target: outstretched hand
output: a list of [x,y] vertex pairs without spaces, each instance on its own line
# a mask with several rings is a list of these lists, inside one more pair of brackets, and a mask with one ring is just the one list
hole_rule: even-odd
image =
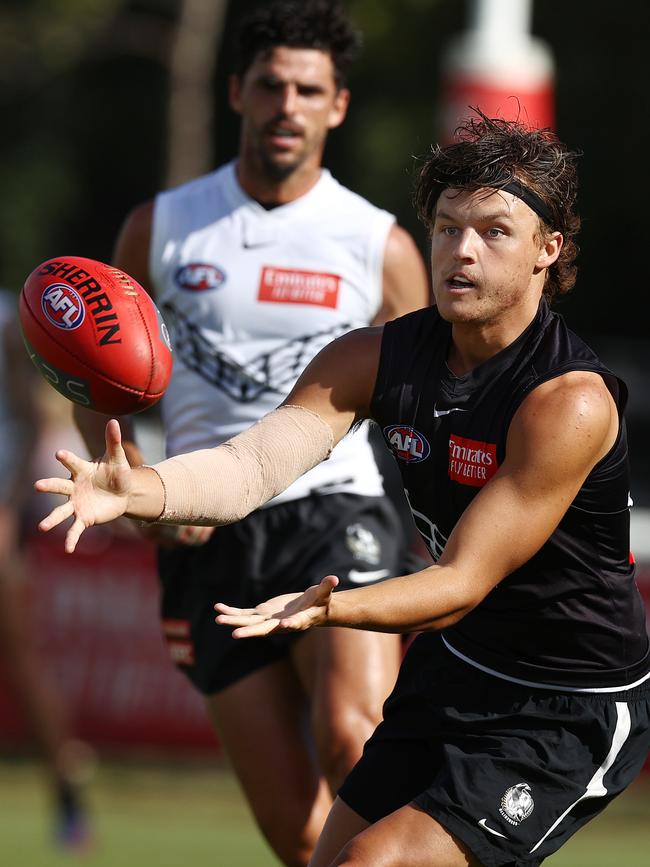
[[319,584],[309,587],[305,592],[280,595],[260,604],[254,608],[243,609],[230,606],[223,603],[217,603],[214,607],[217,612],[216,623],[235,626],[232,634],[234,638],[260,637],[272,633],[302,631],[327,623],[329,606],[332,593],[340,581],[335,575],[328,575]]
[[114,419],[108,422],[105,434],[106,450],[103,458],[87,462],[68,450],[58,450],[55,457],[70,473],[70,479],[59,478],[39,479],[34,486],[37,491],[66,496],[68,501],[54,508],[39,524],[39,529],[44,532],[51,530],[68,518],[75,517],[66,535],[65,551],[71,553],[75,550],[78,540],[87,527],[108,522],[121,516],[127,510],[131,481],[131,470],[121,443],[121,432],[118,422]]

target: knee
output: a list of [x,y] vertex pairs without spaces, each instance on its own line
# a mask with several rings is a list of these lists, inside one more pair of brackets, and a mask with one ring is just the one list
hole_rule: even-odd
[[307,867],[326,817],[328,803],[321,806],[320,802],[312,803],[304,802],[293,804],[283,798],[280,812],[273,804],[267,803],[266,807],[257,804],[253,807],[257,823],[264,837],[284,867]]
[[322,772],[333,790],[337,789],[361,756],[364,744],[373,732],[377,723],[375,715],[369,710],[356,706],[349,705],[345,707],[339,707],[329,713],[314,713],[312,726]]
[[332,867],[388,867],[388,862],[385,861],[382,854],[370,851],[364,840],[363,835],[358,835],[350,840],[343,848],[332,865]]

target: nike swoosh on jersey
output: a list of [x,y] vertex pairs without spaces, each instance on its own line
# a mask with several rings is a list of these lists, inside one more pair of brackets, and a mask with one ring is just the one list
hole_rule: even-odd
[[463,408],[455,407],[451,408],[447,410],[437,410],[434,405],[433,414],[435,418],[445,416],[455,411],[465,412],[467,410]]
[[478,821],[478,825],[488,832],[496,836],[506,839],[508,839],[507,836],[496,830],[487,826],[485,817]]
[[385,569],[365,572],[353,569],[348,572],[348,577],[351,582],[362,584],[381,579],[389,575],[389,570]]

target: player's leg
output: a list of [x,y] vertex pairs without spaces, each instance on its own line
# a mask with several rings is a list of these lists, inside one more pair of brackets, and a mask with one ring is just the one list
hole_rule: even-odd
[[309,734],[305,696],[290,664],[285,659],[261,668],[207,699],[209,711],[222,745],[228,756],[261,831],[283,864],[299,867],[308,863],[331,804],[328,788],[321,777]]
[[[374,824],[351,839],[330,864],[348,867],[481,867],[479,863],[463,843],[456,839],[441,825],[420,809],[412,805],[407,805]],[[315,859],[312,867],[319,867],[319,863]],[[324,862],[320,862],[320,867],[325,867]]]
[[292,657],[304,688],[309,696],[311,725],[322,772],[334,795],[361,755],[365,743],[380,722],[383,703],[394,685],[400,663],[401,647],[399,636],[338,628],[311,631],[292,646]]
[[0,561],[0,654],[13,688],[13,693],[19,705],[34,743],[44,763],[52,792],[56,814],[56,839],[63,846],[82,847],[89,842],[90,832],[80,784],[88,766],[90,750],[86,745],[68,738],[68,722],[63,704],[45,668],[29,624],[29,592],[23,558],[14,549]]
[[[311,700],[311,721],[322,769],[334,794],[360,756],[364,744],[381,719],[383,703],[394,686],[401,658],[401,638],[397,635],[337,628],[308,632],[293,645],[292,656],[305,690]],[[329,571],[338,575],[341,589],[374,582],[399,574],[405,548],[400,520],[395,508],[386,498],[341,494],[329,494],[305,504],[303,512],[303,533],[311,534],[312,555],[305,565],[305,583],[313,583]],[[308,512],[315,507],[317,514]]]
[[340,797],[336,797],[326,821],[310,862],[309,867],[329,867],[352,839],[369,827],[370,823],[348,806]]
[[306,697],[288,657],[292,637],[280,636],[242,641],[233,640],[230,629],[214,624],[214,601],[223,598],[243,607],[256,602],[254,595],[274,559],[274,534],[267,525],[270,520],[282,523],[283,508],[276,514],[258,513],[231,527],[219,528],[204,546],[161,551],[159,560],[163,589],[163,624],[172,657],[206,699],[210,716],[262,832],[282,862],[290,867],[306,865],[332,801],[326,785],[321,781],[310,733]]

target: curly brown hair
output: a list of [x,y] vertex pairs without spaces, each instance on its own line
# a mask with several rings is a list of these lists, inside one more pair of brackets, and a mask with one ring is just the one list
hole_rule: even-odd
[[359,52],[362,40],[360,33],[354,29],[341,5],[335,0],[268,0],[243,18],[239,24],[235,41],[234,71],[241,78],[258,55],[277,46],[317,49],[329,53],[333,63],[337,88],[344,88],[351,65]]
[[544,292],[549,301],[570,291],[575,284],[577,269],[575,262],[578,252],[576,237],[580,228],[580,218],[575,209],[577,190],[577,160],[580,152],[568,150],[552,131],[527,127],[518,121],[490,118],[475,108],[476,117],[471,117],[456,130],[457,141],[444,147],[435,145],[417,176],[414,203],[420,218],[431,231],[437,203],[442,191],[449,188],[471,191],[486,187],[500,189],[514,181],[524,185],[539,197],[551,219],[540,218],[540,236],[544,237],[550,230],[562,232],[564,241],[558,260],[547,270]]

